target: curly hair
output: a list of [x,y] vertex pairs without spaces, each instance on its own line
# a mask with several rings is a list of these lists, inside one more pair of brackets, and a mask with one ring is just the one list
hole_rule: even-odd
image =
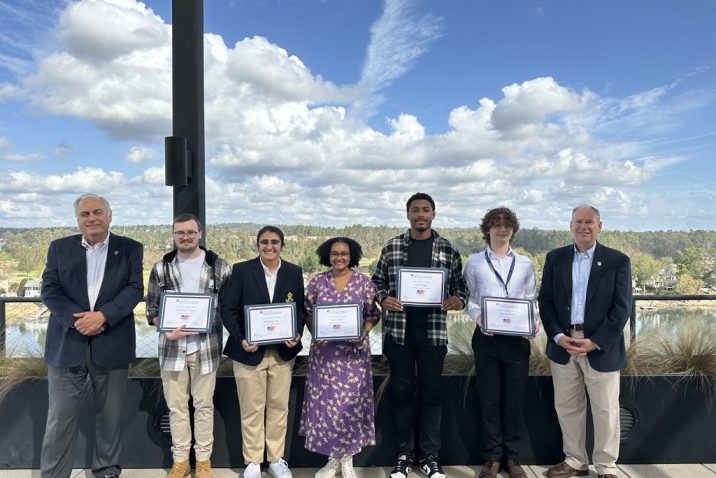
[[331,267],[330,258],[330,254],[331,248],[334,243],[344,243],[348,245],[350,254],[350,260],[348,266],[350,268],[357,266],[362,256],[362,249],[359,243],[352,239],[345,237],[336,237],[329,239],[323,243],[315,250],[319,258],[319,263],[327,267]]
[[509,243],[512,243],[519,229],[519,222],[515,213],[510,209],[506,207],[497,207],[488,211],[482,219],[480,226],[484,241],[489,245],[490,243],[490,239],[489,232],[491,227],[500,223],[513,229],[513,233]]

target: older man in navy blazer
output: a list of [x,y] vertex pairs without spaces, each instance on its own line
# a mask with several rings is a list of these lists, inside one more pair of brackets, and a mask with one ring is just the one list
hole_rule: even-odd
[[45,360],[48,366],[49,409],[41,457],[41,477],[46,478],[69,478],[72,469],[78,418],[84,403],[83,390],[88,381],[93,393],[96,417],[96,447],[91,470],[96,477],[109,478],[119,477],[121,405],[126,393],[128,364],[135,358],[135,336],[133,309],[143,297],[142,263],[143,246],[134,240],[109,233],[112,211],[106,199],[93,194],[84,194],[74,202],[75,215],[81,234],[54,240],[49,246],[41,293],[42,300],[50,312],[45,349]]
[[632,300],[630,260],[625,254],[596,242],[602,227],[599,211],[592,206],[582,205],[573,209],[570,228],[575,243],[548,253],[544,268],[539,296],[540,315],[548,338],[547,354],[551,361],[556,410],[562,431],[565,461],[548,469],[546,475],[551,478],[588,475],[589,460],[585,445],[586,431],[586,406],[585,385],[589,396],[594,426],[594,445],[592,457],[599,478],[616,478],[616,462],[619,450],[619,393],[620,369],[627,365],[623,331],[630,313]]

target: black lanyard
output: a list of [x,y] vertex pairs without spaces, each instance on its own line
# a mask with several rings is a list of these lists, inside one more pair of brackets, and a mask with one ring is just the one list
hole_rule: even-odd
[[505,296],[509,297],[508,287],[507,287],[511,278],[512,274],[514,270],[516,258],[513,253],[512,261],[507,278],[507,281],[504,281],[501,276],[496,270],[493,265],[490,259],[488,254],[488,250],[486,248],[485,253],[485,258],[487,263],[503,287],[505,292]]

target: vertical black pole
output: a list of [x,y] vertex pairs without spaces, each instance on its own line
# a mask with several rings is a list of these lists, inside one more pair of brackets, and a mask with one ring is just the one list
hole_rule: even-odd
[[4,298],[0,298],[0,358],[4,358],[6,351],[6,334],[5,330],[6,326],[6,302]]
[[636,325],[637,309],[636,304],[637,300],[633,298],[631,306],[631,314],[629,319],[630,333],[630,342],[632,343],[636,340],[637,334],[636,328],[637,324]]
[[[187,149],[189,153],[187,170],[189,177],[187,186],[173,186],[173,216],[187,212],[195,214],[200,220],[205,230],[205,163],[204,140],[204,99],[203,54],[203,0],[172,0],[172,68],[173,136],[187,137]],[[202,239],[202,245],[206,237],[206,232]]]

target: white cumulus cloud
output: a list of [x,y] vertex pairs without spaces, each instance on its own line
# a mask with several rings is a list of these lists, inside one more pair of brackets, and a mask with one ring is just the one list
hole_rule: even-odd
[[141,146],[134,146],[125,151],[124,155],[124,159],[128,162],[137,164],[153,162],[157,156],[157,151],[152,148]]
[[[385,0],[383,14],[372,24],[360,81],[340,86],[315,71],[289,50],[260,35],[241,39],[228,47],[221,36],[209,32],[204,36],[207,215],[210,222],[250,221],[254,222],[344,224],[405,224],[403,202],[418,189],[433,194],[438,203],[438,225],[470,225],[478,223],[484,211],[501,203],[515,207],[530,226],[563,228],[571,205],[588,202],[616,215],[649,214],[654,200],[641,187],[687,158],[680,154],[655,154],[650,148],[655,124],[635,138],[615,135],[652,117],[667,118],[658,126],[665,129],[678,111],[671,84],[621,98],[603,97],[585,88],[578,90],[554,77],[519,78],[491,97],[476,90],[473,101],[454,105],[445,119],[446,131],[428,131],[424,117],[404,112],[385,119],[386,131],[375,130],[363,121],[376,112],[382,90],[399,80],[443,33],[441,19],[417,12],[414,1]],[[36,68],[13,83],[0,84],[0,100],[21,101],[37,112],[89,121],[115,141],[122,141],[123,156],[132,175],[105,167],[55,166],[49,175],[31,169],[33,156],[10,151],[14,138],[0,137],[3,160],[16,159],[0,177],[0,194],[8,204],[19,194],[37,195],[48,221],[67,216],[64,210],[80,191],[93,191],[108,195],[115,209],[115,221],[134,223],[167,223],[171,218],[171,188],[164,186],[164,168],[157,166],[162,137],[171,133],[171,27],[142,3],[131,0],[82,0],[68,3],[57,24],[60,49],[37,56]],[[681,108],[697,108],[702,104],[694,96],[682,96]],[[0,205],[0,221],[9,214],[10,206]],[[58,149],[60,155],[75,150],[76,139],[71,147]]]

